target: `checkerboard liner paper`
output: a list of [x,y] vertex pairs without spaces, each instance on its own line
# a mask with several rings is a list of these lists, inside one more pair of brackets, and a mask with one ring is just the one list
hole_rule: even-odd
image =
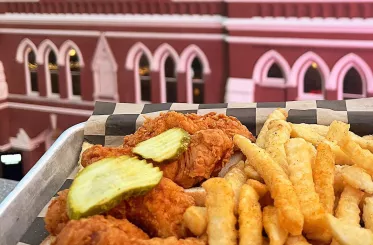
[[[182,113],[195,113],[202,115],[212,112],[215,112],[236,117],[254,134],[258,134],[264,122],[269,114],[276,108],[286,108],[289,112],[288,121],[295,123],[302,123],[328,125],[334,120],[339,120],[351,124],[351,130],[359,135],[373,134],[373,98],[361,99],[341,101],[308,101],[257,103],[235,103],[213,104],[182,104],[178,103],[156,104],[134,104],[101,102],[97,102],[92,115],[88,120],[85,127],[84,132],[85,141],[94,144],[100,144],[108,146],[118,146],[122,144],[124,136],[133,133],[144,121],[143,115],[150,117],[157,117],[161,112],[174,111]],[[49,202],[38,216],[24,235],[18,245],[38,245],[49,235],[43,226],[45,226],[44,219]],[[68,189],[75,175],[76,169],[65,182],[60,190]]]

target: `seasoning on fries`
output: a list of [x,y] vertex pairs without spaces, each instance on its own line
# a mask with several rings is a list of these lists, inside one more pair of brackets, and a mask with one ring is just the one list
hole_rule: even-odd
[[278,220],[278,213],[276,208],[272,206],[265,206],[263,210],[263,225],[266,232],[269,238],[270,242],[270,244],[275,245],[283,245],[287,239],[288,235],[288,232],[281,227]]

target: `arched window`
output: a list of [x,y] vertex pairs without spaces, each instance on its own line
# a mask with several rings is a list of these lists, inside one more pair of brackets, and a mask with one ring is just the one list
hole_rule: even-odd
[[171,56],[168,56],[168,57],[165,62],[164,71],[164,73],[166,81],[166,90],[167,96],[166,94],[167,102],[177,102],[177,85],[176,72],[176,68],[175,63]]
[[69,69],[70,73],[71,83],[71,90],[70,92],[72,96],[81,96],[81,86],[80,69],[81,69],[79,57],[75,49],[70,49],[68,53],[69,67],[66,69]]
[[272,78],[285,78],[283,72],[280,67],[277,63],[273,63],[268,71],[267,77]]
[[348,99],[359,98],[366,97],[364,96],[363,83],[362,78],[357,70],[353,67],[351,67],[346,74],[343,80],[343,99]]
[[56,55],[53,50],[50,49],[47,51],[48,63],[47,67],[49,75],[49,79],[46,81],[48,82],[47,86],[49,86],[49,91],[48,89],[49,94],[56,95],[60,94],[59,93],[59,79],[58,70],[57,59]]
[[150,102],[152,101],[151,92],[151,83],[150,72],[149,61],[144,53],[143,55],[142,53],[139,64],[139,72],[141,87],[141,100],[145,102]]
[[303,90],[304,93],[315,94],[321,94],[323,93],[322,88],[323,81],[321,80],[323,79],[318,68],[317,64],[314,61],[309,67],[306,72],[304,76],[304,88],[303,86],[304,92]]
[[37,93],[39,92],[38,83],[37,69],[38,65],[36,62],[36,55],[34,51],[30,48],[28,49],[27,50],[27,63],[26,61],[28,68],[30,81],[31,83],[31,92],[33,93]]
[[193,103],[202,104],[204,103],[204,91],[203,72],[203,68],[201,63],[197,56],[195,57],[191,65],[192,67],[192,74],[193,94]]

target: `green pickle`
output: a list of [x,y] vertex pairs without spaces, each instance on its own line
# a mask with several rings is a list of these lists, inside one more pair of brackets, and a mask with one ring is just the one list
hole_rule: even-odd
[[133,153],[137,154],[146,159],[150,159],[154,161],[159,163],[168,160],[173,160],[178,158],[182,153],[186,151],[189,145],[190,141],[190,135],[184,130],[180,128],[172,128],[154,137],[140,143],[133,149]]
[[68,214],[70,219],[78,219],[106,212],[118,205],[121,201],[133,196],[143,195],[149,191],[159,183],[163,175],[159,168],[147,163],[145,160],[140,160],[136,157],[122,156],[116,157],[106,158],[92,164],[87,167],[79,173],[73,182],[69,190],[67,203],[68,207]]

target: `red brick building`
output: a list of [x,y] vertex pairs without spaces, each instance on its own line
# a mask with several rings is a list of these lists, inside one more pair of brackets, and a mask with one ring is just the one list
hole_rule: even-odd
[[199,103],[274,101],[309,99],[337,99],[373,96],[373,19],[373,0],[165,0],[18,0],[0,2],[0,151],[5,152],[21,151],[22,155],[23,171],[27,172],[50,145],[59,133],[72,125],[86,120],[91,113],[95,100],[103,100],[133,103],[151,103],[176,102]]

